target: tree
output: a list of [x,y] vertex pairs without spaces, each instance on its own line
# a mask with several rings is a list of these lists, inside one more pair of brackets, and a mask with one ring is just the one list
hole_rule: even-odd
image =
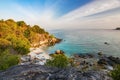
[[40,28],[38,25],[34,25],[31,29],[33,30],[31,31],[38,33],[43,34],[41,33],[46,33],[44,29]]
[[22,27],[27,24],[23,21],[19,21],[18,20],[17,25]]
[[27,39],[23,37],[24,38],[20,37],[17,37],[13,34],[9,34],[6,38],[7,40],[11,42],[12,46],[18,53],[23,55],[24,54],[25,54],[29,53],[30,44],[28,40]]
[[24,36],[27,38],[31,37],[30,36],[30,32],[31,33],[30,29],[26,29],[24,32]]
[[5,49],[11,45],[11,42],[5,39],[1,38],[0,39],[0,49]]

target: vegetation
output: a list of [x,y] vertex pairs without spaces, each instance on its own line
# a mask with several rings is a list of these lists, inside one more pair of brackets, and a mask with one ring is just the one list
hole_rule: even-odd
[[19,56],[17,55],[10,54],[8,49],[7,49],[3,51],[1,50],[0,49],[1,54],[0,52],[0,70],[4,70],[14,65],[17,65],[19,62]]
[[0,70],[2,70],[3,68],[3,70],[13,65],[19,64],[18,63],[18,58],[19,56],[17,55],[23,55],[28,53],[29,51],[29,49],[32,44],[39,43],[39,41],[44,40],[47,38],[51,37],[50,36],[47,31],[46,33],[45,30],[41,28],[37,25],[32,26],[28,25],[23,21],[19,21],[15,22],[15,21],[11,19],[5,20],[1,19],[3,20],[0,20]]
[[110,76],[111,74],[111,77],[115,80],[120,80],[120,65],[117,65],[115,69],[111,71]]
[[56,54],[54,55],[52,60],[48,60],[46,64],[46,65],[60,68],[64,68],[68,66],[69,62],[68,58],[63,54]]

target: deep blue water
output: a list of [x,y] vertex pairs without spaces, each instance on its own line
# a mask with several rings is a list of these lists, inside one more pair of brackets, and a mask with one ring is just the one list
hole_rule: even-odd
[[[119,56],[120,58],[120,31],[118,30],[109,30],[111,29],[101,30],[94,29],[92,30],[93,29],[87,30],[84,29],[80,30],[56,30],[50,31],[50,33],[55,35],[57,37],[63,39],[63,41],[61,43],[57,44],[54,46],[48,48],[47,51],[50,53],[54,53],[54,51],[58,50],[62,50],[69,56],[73,54],[80,53],[80,54],[89,53],[93,53],[104,52],[102,53],[110,55]],[[104,42],[106,42],[110,44],[108,45],[104,44]]]

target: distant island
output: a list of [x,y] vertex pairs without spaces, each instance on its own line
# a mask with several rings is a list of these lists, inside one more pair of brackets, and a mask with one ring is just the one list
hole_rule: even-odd
[[120,27],[118,27],[114,30],[120,30]]

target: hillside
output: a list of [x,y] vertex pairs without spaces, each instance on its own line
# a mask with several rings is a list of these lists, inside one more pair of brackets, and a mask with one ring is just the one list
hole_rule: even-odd
[[7,19],[9,20],[0,20],[0,69],[5,69],[9,67],[9,66],[16,65],[18,62],[19,64],[19,58],[21,55],[25,55],[25,54],[29,53],[30,46],[31,47],[38,47],[44,44],[49,45],[53,45],[61,40],[59,39],[58,39],[52,35],[51,35],[39,26],[37,25],[32,26],[28,25],[23,21],[17,21],[17,22],[11,19]]

